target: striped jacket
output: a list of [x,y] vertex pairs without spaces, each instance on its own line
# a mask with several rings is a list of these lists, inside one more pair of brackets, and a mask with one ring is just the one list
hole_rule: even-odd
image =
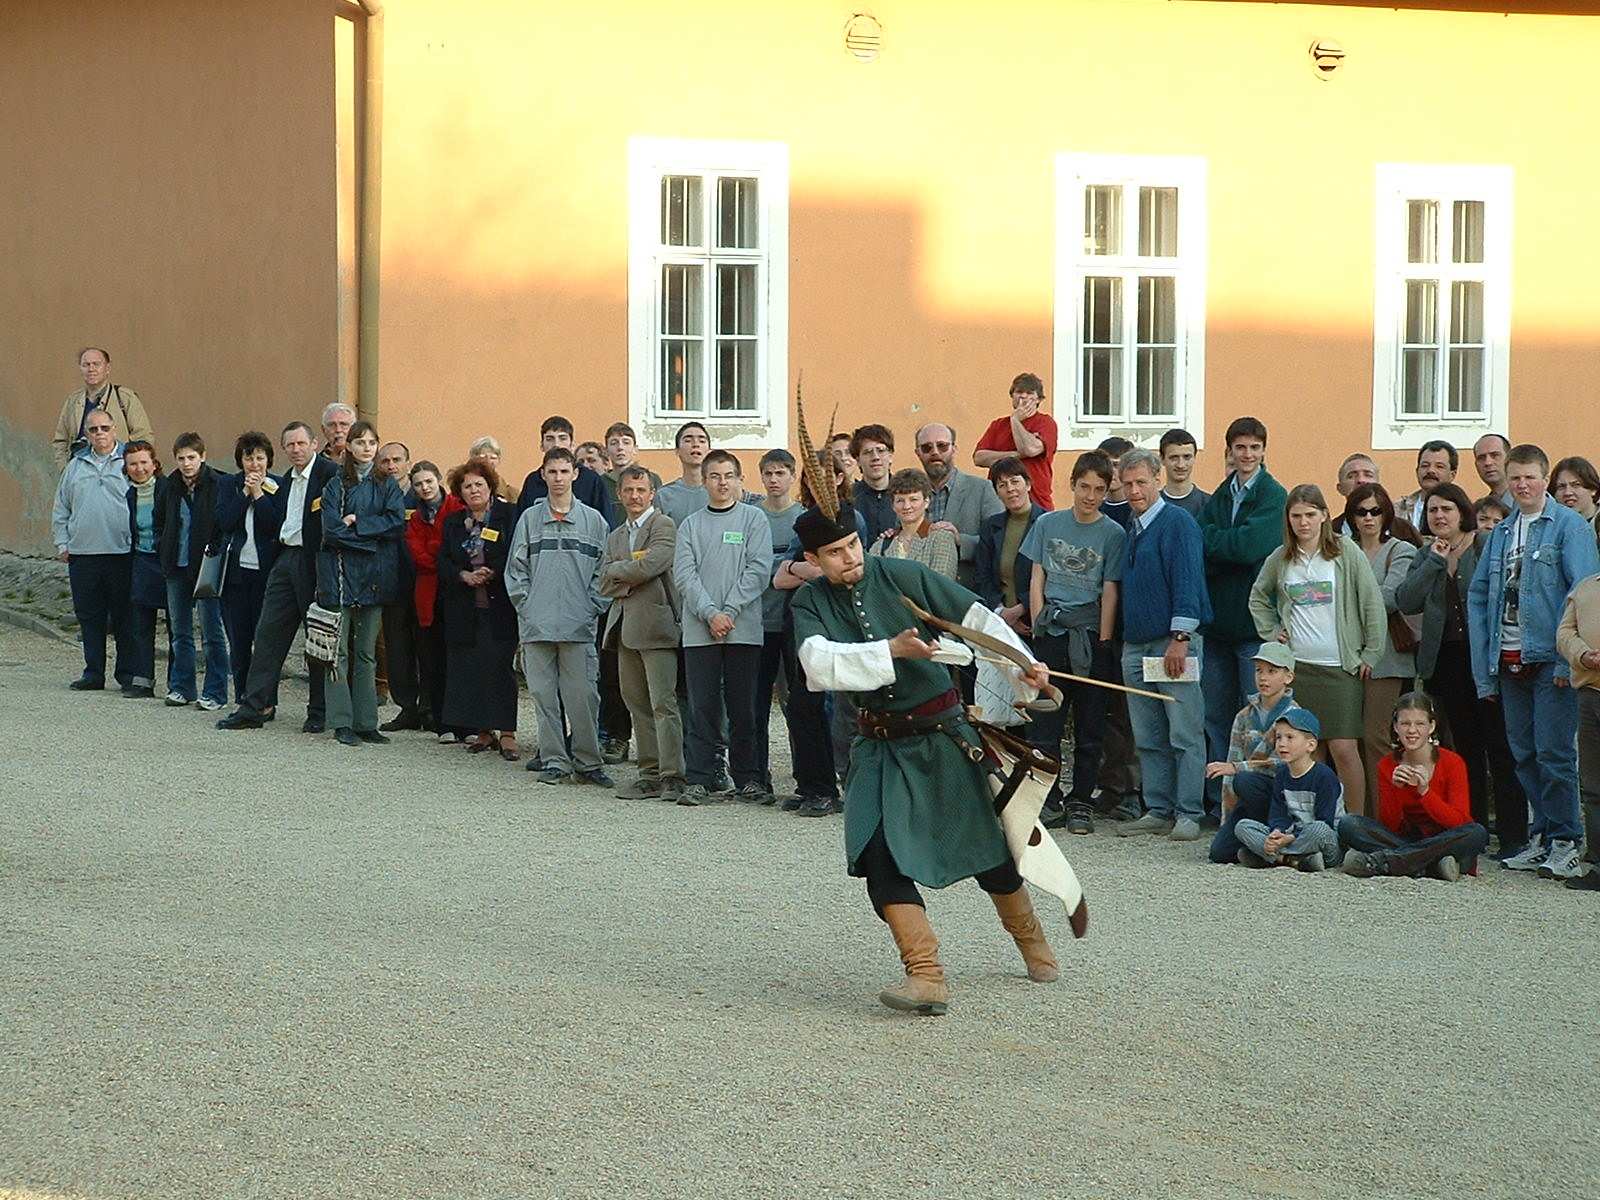
[[507,592],[518,613],[519,635],[521,642],[595,642],[598,618],[609,602],[598,594],[598,572],[609,531],[605,518],[593,508],[574,498],[570,511],[562,515],[551,510],[548,499],[537,500],[520,515],[513,535],[504,575]]

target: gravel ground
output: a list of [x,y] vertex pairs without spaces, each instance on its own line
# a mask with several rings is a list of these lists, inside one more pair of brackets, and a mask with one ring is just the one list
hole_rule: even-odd
[[[73,648],[0,627],[0,732],[8,749],[0,814],[0,1197],[893,1197],[916,1196],[1431,1197],[1598,1194],[1600,959],[1592,898],[1496,869],[1457,885],[1209,867],[1198,847],[1099,835],[1066,839],[1091,901],[1091,937],[1071,945],[1059,907],[1045,916],[1066,970],[1056,986],[1031,985],[984,897],[969,883],[931,897],[954,992],[947,1018],[894,1015],[874,995],[899,972],[890,942],[841,864],[840,824],[731,805],[695,810],[534,783],[524,771],[413,735],[355,751],[298,733],[301,685],[286,688],[284,718],[261,732],[218,734],[202,712],[65,690],[79,663]],[[175,783],[177,761],[198,765],[197,777]]]

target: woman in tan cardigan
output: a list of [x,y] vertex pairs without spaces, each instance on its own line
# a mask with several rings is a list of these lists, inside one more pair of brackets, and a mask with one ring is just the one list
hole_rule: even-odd
[[926,516],[932,494],[931,482],[925,473],[916,469],[905,469],[895,473],[890,480],[889,489],[898,522],[898,527],[887,531],[870,547],[873,554],[912,559],[951,579],[956,579],[959,562],[959,546],[954,536],[946,529],[933,529]]

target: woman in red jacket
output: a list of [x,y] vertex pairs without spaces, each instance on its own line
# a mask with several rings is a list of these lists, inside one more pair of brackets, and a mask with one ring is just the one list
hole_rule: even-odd
[[1487,830],[1472,819],[1465,761],[1456,752],[1438,747],[1433,703],[1425,693],[1411,692],[1398,698],[1391,721],[1391,752],[1378,762],[1378,820],[1356,814],[1343,817],[1338,826],[1339,841],[1347,848],[1342,870],[1359,878],[1380,875],[1415,876],[1426,874],[1452,882],[1465,870],[1476,875],[1476,860],[1487,844]]
[[437,558],[445,518],[463,507],[460,501],[444,489],[439,470],[431,461],[421,460],[409,469],[415,508],[405,527],[405,540],[415,573],[414,600],[419,630],[416,648],[420,679],[424,729],[439,732],[439,741],[458,741],[458,732],[443,729],[441,722],[446,679],[443,625],[436,615]]

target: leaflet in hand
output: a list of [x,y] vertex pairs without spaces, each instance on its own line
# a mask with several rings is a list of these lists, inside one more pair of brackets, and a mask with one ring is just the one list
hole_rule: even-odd
[[1176,678],[1167,673],[1164,656],[1144,656],[1142,660],[1144,683],[1155,683],[1199,682],[1200,677],[1200,662],[1198,657],[1192,654],[1185,657],[1183,671]]

